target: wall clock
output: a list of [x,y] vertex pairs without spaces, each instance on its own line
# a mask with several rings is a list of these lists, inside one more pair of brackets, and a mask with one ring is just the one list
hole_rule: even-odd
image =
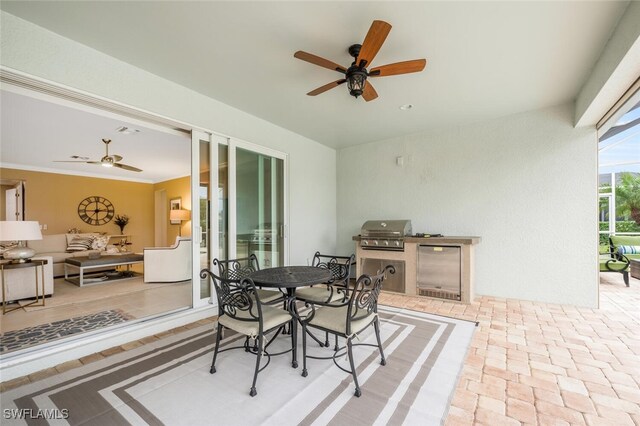
[[78,213],[81,219],[88,224],[96,226],[103,225],[111,221],[114,216],[114,207],[112,203],[104,197],[96,196],[90,196],[81,201],[78,207]]

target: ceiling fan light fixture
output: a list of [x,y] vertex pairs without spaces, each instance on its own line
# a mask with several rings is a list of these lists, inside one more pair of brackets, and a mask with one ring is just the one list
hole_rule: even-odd
[[400,105],[399,109],[405,111],[409,110],[413,108],[413,105],[411,104]]
[[347,81],[347,85],[349,90],[350,95],[357,97],[361,96],[364,90],[366,83],[367,75],[366,71],[361,70],[357,69],[358,70],[349,70],[346,77]]

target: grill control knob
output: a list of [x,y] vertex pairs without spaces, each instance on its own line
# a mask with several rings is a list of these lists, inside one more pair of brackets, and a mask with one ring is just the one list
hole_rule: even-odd
[[388,241],[384,241],[384,245],[387,246],[389,245],[389,242]]
[[399,241],[395,241],[395,246],[400,246],[400,242]]
[[374,240],[374,245],[378,246],[377,245],[379,244],[377,240]]
[[362,240],[362,245],[368,245],[368,241],[366,240]]

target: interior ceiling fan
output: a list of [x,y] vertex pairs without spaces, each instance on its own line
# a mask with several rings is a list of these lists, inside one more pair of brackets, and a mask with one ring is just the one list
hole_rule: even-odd
[[[138,168],[129,165],[118,163],[124,158],[119,155],[109,155],[109,145],[112,141],[109,139],[102,139],[102,141],[105,145],[106,151],[106,155],[102,157],[99,161],[54,161],[57,162],[80,163],[85,163],[89,164],[100,165],[104,167],[115,167],[130,171],[137,172],[142,172],[142,170]],[[70,158],[87,159],[87,157],[84,157],[75,155]]]
[[340,85],[346,82],[351,95],[355,97],[362,96],[367,102],[379,97],[370,82],[366,82],[368,77],[379,77],[419,72],[425,68],[426,59],[420,59],[400,62],[373,68],[368,72],[367,69],[382,46],[392,27],[389,23],[378,20],[374,20],[362,44],[351,45],[348,49],[349,54],[354,57],[353,63],[347,68],[328,60],[300,50],[294,54],[296,58],[345,74],[344,78],[333,81],[306,94],[310,96],[315,96]]

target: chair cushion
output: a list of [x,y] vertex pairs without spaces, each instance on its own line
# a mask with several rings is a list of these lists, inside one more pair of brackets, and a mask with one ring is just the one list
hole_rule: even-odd
[[[309,325],[319,327],[344,335],[346,335],[346,330],[347,306],[334,307],[328,306],[316,309],[315,315],[309,323]],[[354,334],[358,333],[368,326],[373,320],[377,314],[372,312],[365,317],[351,322],[351,333]]]
[[275,290],[256,289],[256,293],[257,292],[261,302],[263,303],[267,303],[275,301],[283,298],[283,294],[279,291]]
[[610,259],[612,258],[601,258],[599,262],[600,270],[602,272],[606,272],[610,271],[615,272],[620,272],[625,270],[629,266],[626,262],[615,260]]
[[[263,321],[263,331],[267,331],[289,322],[292,318],[290,313],[280,308],[267,305],[262,305]],[[258,320],[252,321],[244,321],[233,318],[227,315],[221,315],[219,318],[219,323],[225,327],[247,336],[256,337],[259,332],[259,324]],[[244,318],[253,318],[247,311],[238,311],[237,317]]]
[[633,246],[640,246],[640,235],[616,235],[610,237],[611,243],[617,247],[622,245]]
[[[344,289],[342,288],[334,287],[332,295],[326,285],[315,285],[317,286],[301,288],[296,290],[296,299],[303,301],[318,302],[322,302],[326,303],[344,300]],[[331,300],[327,299],[331,296]]]

